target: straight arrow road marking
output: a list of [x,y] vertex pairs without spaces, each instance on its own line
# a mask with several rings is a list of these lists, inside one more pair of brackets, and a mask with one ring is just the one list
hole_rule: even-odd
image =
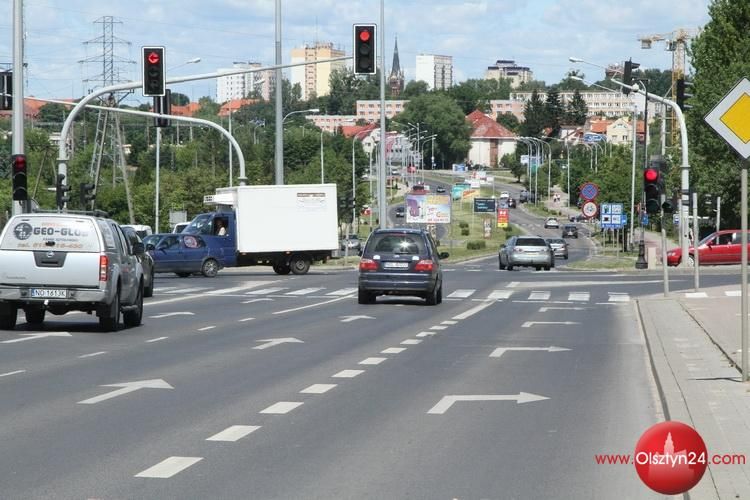
[[299,339],[293,338],[276,338],[274,339],[261,339],[256,341],[260,342],[264,342],[266,343],[253,347],[253,349],[260,350],[266,349],[278,345],[285,343],[305,343]]
[[372,317],[365,315],[355,315],[353,316],[340,316],[341,320],[341,322],[352,322],[361,319],[376,319]]
[[244,425],[233,425],[218,433],[206,439],[208,441],[235,442],[242,438],[259,429],[260,429],[260,426]]
[[539,312],[546,312],[552,310],[576,310],[576,311],[588,309],[585,307],[550,307],[544,306],[546,307],[540,307]]
[[152,379],[148,380],[102,385],[102,387],[119,387],[119,389],[91,398],[78,402],[78,404],[95,404],[109,399],[145,388],[160,389],[173,389],[172,386],[162,379]]
[[514,395],[458,395],[444,396],[437,404],[427,411],[428,414],[444,414],[455,402],[502,401],[514,401],[518,404],[533,402],[549,399],[548,397],[524,392]]
[[72,337],[68,332],[47,332],[43,333],[20,334],[24,337],[2,341],[1,343],[15,343],[42,338],[51,337]]
[[577,322],[567,321],[558,322],[550,321],[527,321],[522,324],[521,328],[528,328],[536,324],[537,325],[576,325],[581,324]]
[[571,351],[567,348],[558,347],[554,346],[548,347],[517,347],[497,348],[491,353],[489,357],[498,358],[502,356],[506,351],[537,351],[552,352],[556,352]]
[[176,316],[193,316],[194,314],[193,312],[183,311],[181,312],[172,312],[159,314],[157,315],[149,316],[150,319],[157,319]]
[[200,461],[204,457],[184,457],[174,456],[168,458],[157,464],[135,475],[135,477],[154,478],[160,478],[162,479],[169,478]]

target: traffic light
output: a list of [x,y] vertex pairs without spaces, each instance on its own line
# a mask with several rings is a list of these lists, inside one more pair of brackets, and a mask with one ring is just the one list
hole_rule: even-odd
[[692,90],[693,83],[685,80],[684,78],[681,78],[676,81],[676,102],[682,111],[685,111],[693,107],[685,103],[687,100],[693,97],[693,94],[686,91]]
[[6,71],[1,74],[0,83],[0,90],[2,95],[0,95],[0,110],[12,110],[12,87],[13,73],[10,71]]
[[22,154],[12,155],[12,186],[13,190],[12,197],[13,201],[24,201],[28,200],[27,181],[27,167],[26,156]]
[[640,64],[638,63],[634,63],[630,60],[624,61],[623,82],[628,87],[623,87],[622,91],[624,95],[628,95],[631,91],[630,87],[633,83],[633,78],[632,74],[635,69],[639,68]]
[[58,174],[56,180],[56,202],[58,209],[63,209],[65,205],[70,199],[69,195],[67,193],[70,191],[71,187],[64,184],[65,176],[64,174]]
[[143,47],[143,93],[144,97],[159,96],[165,95],[165,51],[164,47]]
[[656,168],[650,166],[644,170],[643,176],[646,212],[649,214],[655,214],[659,213],[661,206],[661,172]]
[[[155,113],[166,114],[171,114],[171,89],[165,89],[165,96],[158,96],[154,97],[154,103],[153,105]],[[154,122],[154,127],[167,127],[171,126],[171,120],[168,118],[155,117]]]
[[354,24],[354,41],[353,46],[354,50],[353,59],[354,75],[371,75],[376,73],[376,25],[372,24]]
[[96,198],[96,194],[94,193],[95,185],[91,183],[80,183],[80,188],[79,199],[81,207],[85,209],[88,203]]

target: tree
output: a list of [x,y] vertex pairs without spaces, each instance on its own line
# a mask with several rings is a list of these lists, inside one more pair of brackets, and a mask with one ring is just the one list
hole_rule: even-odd
[[176,92],[172,92],[170,99],[172,105],[180,106],[184,106],[189,104],[190,100],[188,96],[184,94]]
[[507,112],[503,113],[498,113],[496,119],[497,123],[502,125],[509,130],[513,132],[518,132],[520,126],[520,122],[518,118],[511,112]]
[[503,156],[500,161],[501,167],[510,170],[512,174],[516,177],[517,182],[521,183],[521,177],[525,174],[527,170],[525,165],[521,163],[520,159],[517,154],[508,153]]
[[565,119],[566,124],[573,125],[584,125],[588,114],[588,109],[585,101],[577,88],[574,92],[573,96],[566,108]]
[[559,136],[560,126],[564,118],[564,106],[561,102],[559,92],[553,88],[548,91],[546,100],[544,104],[545,123],[544,121],[545,128],[549,128],[550,130],[548,135],[552,137]]
[[544,105],[537,91],[533,89],[530,100],[526,102],[524,112],[524,121],[521,125],[519,131],[520,135],[525,136],[531,136],[536,137],[540,135],[545,125],[545,112]]
[[407,83],[401,95],[402,95],[404,99],[409,99],[425,94],[429,92],[428,84],[424,81],[420,81],[412,80]]
[[509,99],[511,88],[510,80],[506,79],[469,79],[452,87],[447,90],[448,95],[455,99],[466,115],[476,109],[486,112],[490,112],[490,101],[500,99]]

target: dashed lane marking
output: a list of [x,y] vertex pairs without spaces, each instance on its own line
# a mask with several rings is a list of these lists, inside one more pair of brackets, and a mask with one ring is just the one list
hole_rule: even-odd
[[433,336],[438,332],[432,331],[424,331],[417,334],[416,333],[416,337],[420,337],[420,338],[429,336]]
[[105,354],[108,352],[106,351],[98,351],[100,352],[96,352],[87,354],[85,354],[77,357],[80,359],[86,358],[93,357]]
[[208,441],[235,442],[242,438],[259,429],[260,429],[260,426],[244,425],[233,425],[218,433],[206,439]]
[[467,298],[471,296],[471,295],[475,293],[476,289],[460,289],[453,292],[446,297],[449,298]]
[[195,464],[203,459],[203,457],[186,457],[174,456],[168,458],[157,464],[135,475],[135,477],[154,478],[170,478],[180,472]]
[[280,401],[259,412],[259,413],[264,414],[285,414],[304,404],[303,402],[298,402]]
[[150,343],[161,341],[170,338],[167,336],[162,336],[164,337],[159,337],[147,340],[147,341],[145,342]]
[[431,326],[430,329],[431,330],[439,331],[444,330],[448,328],[448,326],[444,325],[434,325],[436,326]]
[[383,354],[397,354],[402,352],[406,350],[406,348],[395,347],[391,347],[391,348],[384,349],[384,350],[380,352]]
[[337,384],[314,384],[300,391],[300,393],[307,394],[322,394],[327,392],[337,386]]
[[11,376],[17,374],[24,373],[27,371],[24,369],[20,370],[18,370],[4,373],[0,374],[0,378],[1,377]]
[[403,345],[416,345],[422,342],[422,340],[420,339],[407,339],[403,341],[400,343]]
[[205,331],[210,330],[216,328],[216,326],[215,326],[211,325],[213,326],[209,326],[203,327],[198,329],[198,331]]
[[353,378],[364,372],[366,370],[358,370],[346,369],[348,370],[343,370],[331,376],[334,378]]

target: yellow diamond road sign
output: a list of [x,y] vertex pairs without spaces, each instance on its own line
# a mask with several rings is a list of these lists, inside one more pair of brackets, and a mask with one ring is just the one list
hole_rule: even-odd
[[706,122],[746,160],[750,155],[750,80],[743,78],[714,108],[705,118]]

